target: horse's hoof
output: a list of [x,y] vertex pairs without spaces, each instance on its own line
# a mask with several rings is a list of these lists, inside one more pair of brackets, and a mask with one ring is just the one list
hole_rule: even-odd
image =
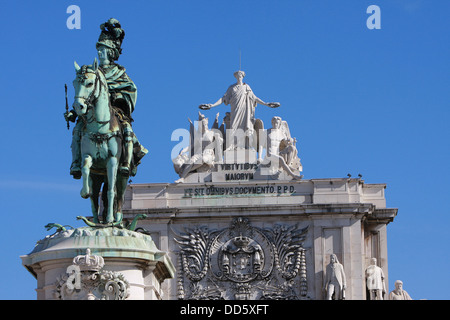
[[74,177],[72,178],[77,180],[81,179],[82,175],[81,172],[74,172],[72,173],[71,171],[71,175]]
[[92,193],[87,192],[83,192],[83,189],[80,193],[80,194],[83,199],[87,199],[90,198],[91,194]]

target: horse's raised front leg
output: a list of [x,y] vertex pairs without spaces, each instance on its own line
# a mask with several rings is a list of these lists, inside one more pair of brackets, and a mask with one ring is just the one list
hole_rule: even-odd
[[89,182],[90,176],[90,169],[92,165],[93,161],[91,156],[89,155],[85,155],[82,163],[83,165],[81,170],[82,172],[82,176],[83,180],[82,189],[80,193],[82,198],[86,199],[90,197],[91,194],[90,189],[90,180]]
[[108,186],[107,195],[108,203],[107,212],[106,223],[110,223],[114,222],[114,209],[115,191],[115,187],[117,175],[118,165],[118,159],[115,157],[110,157],[107,162],[107,172]]

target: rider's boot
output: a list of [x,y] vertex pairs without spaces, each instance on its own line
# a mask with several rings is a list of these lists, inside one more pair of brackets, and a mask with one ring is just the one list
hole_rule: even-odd
[[124,155],[123,157],[124,161],[122,162],[120,167],[119,170],[122,175],[129,175],[130,173],[130,168],[131,160],[133,153],[133,144],[131,140],[127,141],[126,141],[124,145]]

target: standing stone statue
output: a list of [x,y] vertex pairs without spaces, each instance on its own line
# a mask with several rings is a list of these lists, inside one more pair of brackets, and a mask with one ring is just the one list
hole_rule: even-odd
[[[96,46],[99,60],[99,67],[106,77],[110,98],[110,102],[122,126],[122,131],[124,138],[124,154],[123,161],[120,165],[120,172],[125,175],[135,175],[137,166],[142,158],[148,151],[139,142],[132,129],[131,123],[133,122],[132,114],[135,108],[137,93],[137,89],[134,83],[128,76],[124,67],[116,63],[122,52],[121,47],[125,34],[118,20],[112,18],[100,25],[101,32]],[[81,178],[81,162],[80,145],[81,137],[85,124],[78,118],[74,109],[64,114],[66,121],[78,121],[73,130],[72,147],[72,162],[70,170],[70,174],[76,179]],[[133,167],[130,166],[134,163]]]
[[327,293],[326,300],[332,300],[334,296],[334,300],[345,300],[346,278],[343,266],[339,262],[337,256],[334,254],[330,254],[330,262],[326,268],[326,275],[325,280],[324,289]]
[[377,258],[371,258],[371,265],[369,265],[365,271],[367,288],[369,292],[369,300],[383,300],[383,296],[386,292],[385,281],[385,277],[382,269],[376,265],[377,261]]
[[392,291],[390,293],[388,297],[389,300],[413,300],[405,290],[403,290],[403,282],[400,280],[396,280],[395,283],[395,289]]
[[[244,71],[239,70],[234,73],[237,82],[229,87],[223,97],[213,104],[202,104],[198,107],[204,111],[223,103],[231,106],[230,123],[230,127],[226,129],[231,131],[227,135],[232,138],[232,142],[227,140],[227,149],[232,150],[238,148],[245,148],[245,141],[239,138],[244,135],[248,137],[253,137],[255,120],[255,109],[258,103],[273,108],[279,107],[281,103],[267,103],[258,98],[253,92],[249,85],[243,82],[245,75]],[[237,142],[233,140],[235,136],[238,138]]]

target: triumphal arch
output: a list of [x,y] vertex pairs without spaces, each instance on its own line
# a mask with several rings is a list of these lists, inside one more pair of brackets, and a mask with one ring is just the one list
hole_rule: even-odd
[[[140,231],[150,235],[159,249],[168,253],[176,268],[175,278],[161,285],[166,299],[228,299],[233,300],[256,299],[368,299],[366,272],[372,258],[376,258],[377,263],[383,272],[383,282],[387,284],[387,241],[386,226],[397,215],[397,209],[387,208],[385,197],[386,184],[368,184],[358,177],[304,179],[302,173],[301,148],[294,134],[289,129],[288,120],[275,116],[270,119],[259,119],[254,110],[258,104],[272,108],[285,107],[275,102],[267,103],[257,97],[248,84],[242,82],[246,73],[240,70],[234,73],[236,80],[214,104],[200,104],[196,121],[189,120],[189,141],[179,147],[179,151],[173,161],[174,169],[180,178],[172,183],[130,184],[125,195],[123,214],[125,219],[131,219],[141,213],[148,218],[139,221]],[[211,123],[208,118],[211,108],[220,106],[224,116],[214,112]],[[340,265],[340,275],[336,278],[334,264]]]

